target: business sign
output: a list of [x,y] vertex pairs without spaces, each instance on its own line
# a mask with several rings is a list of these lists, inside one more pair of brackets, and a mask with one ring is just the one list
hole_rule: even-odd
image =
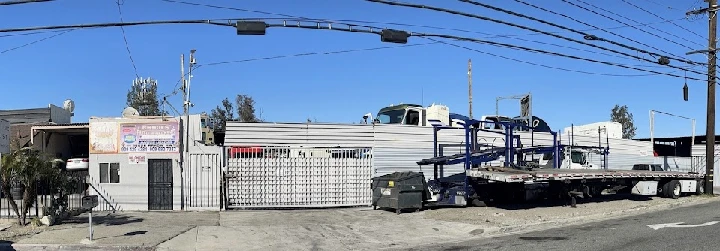
[[9,153],[10,151],[10,125],[8,121],[3,119],[0,119],[0,153]]
[[129,153],[128,156],[128,160],[129,164],[140,164],[142,165],[147,164],[147,157],[146,153]]
[[152,153],[174,153],[179,152],[179,126],[178,122],[159,122],[157,123],[124,123],[120,125],[120,136],[119,143],[120,153],[135,153],[139,152]]
[[118,124],[115,122],[91,122],[89,126],[89,133],[90,147],[89,152],[96,154],[102,154],[117,153],[118,149],[117,138],[118,140]]

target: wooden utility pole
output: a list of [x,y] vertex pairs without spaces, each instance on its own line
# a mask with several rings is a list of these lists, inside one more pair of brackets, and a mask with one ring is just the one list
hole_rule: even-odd
[[468,95],[469,101],[468,99],[469,105],[469,113],[468,115],[470,119],[473,119],[473,113],[472,115],[473,110],[472,103],[472,63],[470,58],[468,61]]
[[716,78],[717,68],[716,48],[717,40],[717,0],[705,0],[708,4],[708,8],[701,9],[687,12],[686,15],[697,15],[707,12],[709,17],[709,27],[708,46],[707,50],[699,50],[689,52],[685,54],[707,53],[708,59],[708,83],[706,125],[706,172],[704,186],[705,194],[713,194],[713,186],[715,159],[715,141],[716,97]]
[[705,187],[705,192],[708,194],[713,194],[713,183],[715,156],[715,118],[716,112],[715,108],[716,94],[716,61],[717,63],[716,53],[717,33],[716,35],[717,23],[717,0],[708,0],[709,5],[708,9],[709,17],[709,33],[708,56],[708,88],[706,134],[706,164]]

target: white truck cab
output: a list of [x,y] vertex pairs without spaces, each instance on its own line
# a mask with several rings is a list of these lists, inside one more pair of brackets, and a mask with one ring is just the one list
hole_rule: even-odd
[[[373,121],[378,124],[396,124],[420,126],[426,126],[441,125],[452,126],[456,124],[450,121],[450,112],[448,107],[444,105],[432,104],[431,106],[425,107],[415,104],[400,104],[398,105],[392,105],[380,109]],[[372,114],[367,114],[362,118],[367,119]]]

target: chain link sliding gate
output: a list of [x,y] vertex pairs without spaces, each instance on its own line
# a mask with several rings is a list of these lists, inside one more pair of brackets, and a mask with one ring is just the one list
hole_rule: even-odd
[[230,209],[263,208],[301,208],[324,207],[360,206],[370,205],[372,196],[370,188],[372,173],[372,161],[371,148],[316,148],[294,147],[232,147],[228,149],[227,170],[225,176],[225,183],[226,207]]

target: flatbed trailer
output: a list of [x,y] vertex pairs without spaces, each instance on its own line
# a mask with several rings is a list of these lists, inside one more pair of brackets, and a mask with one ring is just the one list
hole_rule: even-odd
[[[520,160],[514,160],[515,154],[522,151],[519,137],[514,137],[512,131],[517,126],[523,126],[504,122],[506,141],[504,147],[491,146],[481,150],[477,143],[477,131],[482,129],[482,122],[459,115],[451,115],[452,119],[464,121],[463,125],[466,134],[465,153],[446,156],[438,156],[437,145],[437,131],[451,127],[436,126],[434,135],[435,149],[434,157],[418,161],[418,165],[434,165],[434,176],[428,183],[432,198],[429,204],[452,205],[487,205],[499,202],[548,198],[567,199],[571,206],[575,206],[577,198],[585,198],[599,196],[604,191],[610,190],[617,193],[629,193],[650,196],[658,195],[670,198],[677,198],[684,194],[703,194],[705,175],[697,173],[662,171],[626,170],[597,169],[526,168],[520,165]],[[558,156],[564,146],[554,139],[552,146],[535,147],[535,150],[542,150],[553,154],[553,167],[557,167],[560,161]],[[465,172],[449,177],[442,176],[444,165],[462,164],[465,166]],[[499,159],[504,156],[503,166],[495,166],[487,165],[488,162]],[[604,154],[606,163],[610,146],[604,147],[597,146]]]

